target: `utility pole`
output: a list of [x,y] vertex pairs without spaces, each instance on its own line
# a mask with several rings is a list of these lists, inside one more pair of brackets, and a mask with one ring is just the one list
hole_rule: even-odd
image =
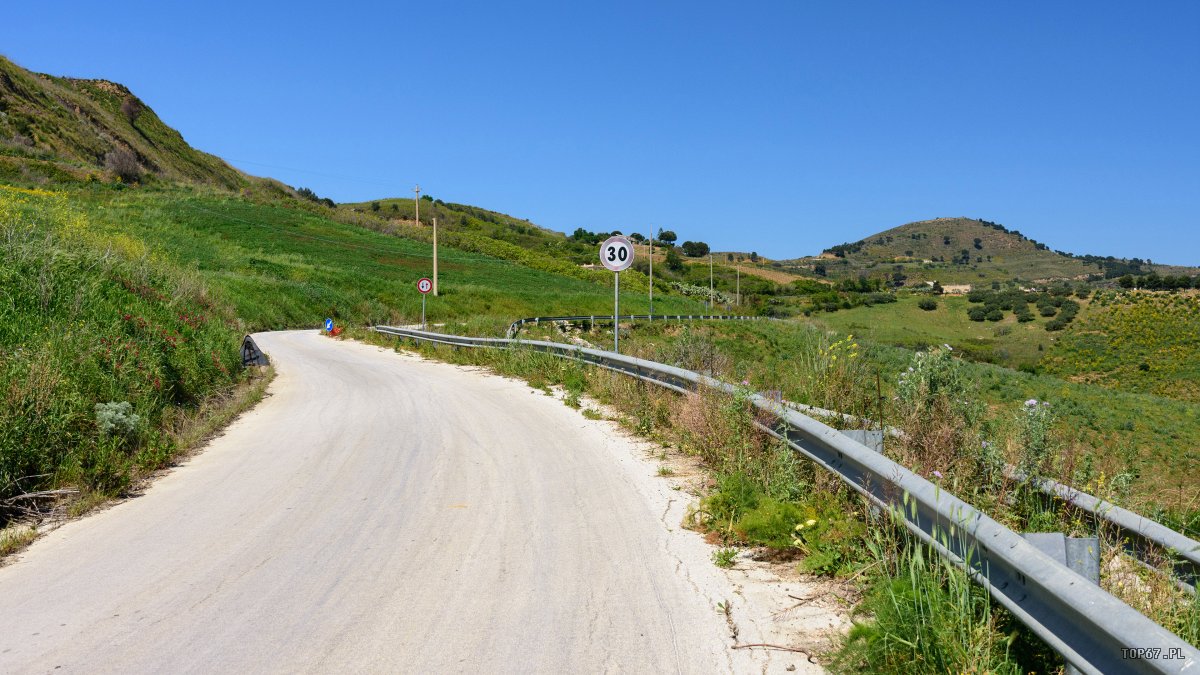
[[417,225],[420,226],[419,215],[419,201],[420,189],[419,185],[414,187],[415,199],[414,197],[415,220]]
[[433,226],[433,265],[432,294],[436,297],[438,294],[438,240],[437,236],[438,228],[437,229],[438,222],[436,217],[432,218]]
[[654,231],[652,226],[649,231],[650,235],[649,248],[649,263],[650,267],[649,278],[649,312],[650,320],[652,323],[653,315],[653,243]]
[[736,304],[740,307],[740,263],[737,263],[737,269],[735,300]]
[[713,294],[713,261],[712,254],[711,251],[709,255],[710,265],[710,287],[709,304],[710,308],[709,310],[711,314],[715,305],[715,300]]

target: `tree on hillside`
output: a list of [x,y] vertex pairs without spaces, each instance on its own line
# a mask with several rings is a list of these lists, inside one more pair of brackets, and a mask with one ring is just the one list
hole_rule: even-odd
[[684,254],[689,257],[701,257],[707,255],[710,251],[709,245],[703,242],[685,241],[681,247]]
[[751,262],[758,262],[759,258],[758,254],[755,252],[751,252],[750,257]]
[[399,211],[397,203],[393,202],[392,204],[391,202],[390,208],[391,212],[396,213]]
[[134,123],[140,113],[144,110],[144,106],[140,102],[133,98],[127,98],[122,103],[120,109],[122,113],[131,125]]
[[932,292],[937,295],[943,294],[944,290],[942,286],[939,282],[935,280],[932,286]]
[[677,240],[677,236],[675,232],[667,230],[665,231],[660,229],[657,239],[668,246],[673,246],[675,241]]
[[974,238],[974,247],[978,250],[982,250],[982,239],[980,238]]
[[666,265],[668,269],[674,272],[682,272],[686,267],[682,259],[673,247],[667,249],[665,260]]
[[373,212],[379,212],[381,209],[381,204],[377,201],[372,201],[370,207]]
[[636,233],[630,233],[629,238],[630,240],[636,243],[645,243],[646,239],[642,234],[634,232]]

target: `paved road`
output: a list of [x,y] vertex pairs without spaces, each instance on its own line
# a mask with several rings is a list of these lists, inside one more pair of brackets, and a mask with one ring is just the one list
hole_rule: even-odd
[[630,468],[613,461],[602,426],[517,383],[304,331],[258,335],[279,371],[268,399],[235,423],[203,453],[155,483],[145,494],[48,534],[0,572],[0,672],[710,672],[759,670],[748,650],[730,650],[729,631],[702,579],[710,571],[689,570],[672,551],[666,528],[629,476]]

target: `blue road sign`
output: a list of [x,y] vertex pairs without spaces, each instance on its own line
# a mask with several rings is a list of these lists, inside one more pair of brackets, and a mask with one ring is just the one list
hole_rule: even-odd
[[333,320],[330,318],[326,318],[324,324],[325,331],[328,332],[332,331],[334,324]]

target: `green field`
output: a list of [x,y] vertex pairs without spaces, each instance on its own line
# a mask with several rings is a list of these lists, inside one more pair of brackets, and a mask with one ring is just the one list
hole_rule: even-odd
[[[77,196],[101,232],[139,238],[174,265],[197,272],[216,295],[229,305],[249,330],[318,325],[324,316],[356,324],[415,322],[420,316],[421,297],[414,286],[417,279],[431,274],[432,245],[340,223],[313,213],[216,194],[164,192],[114,193],[99,190]],[[603,284],[541,271],[504,259],[450,248],[443,241],[439,256],[439,297],[427,297],[427,320],[465,321],[488,333],[500,332],[515,318],[534,315],[612,312],[611,275],[597,275]],[[655,300],[660,311],[697,311],[698,303],[662,295]],[[645,294],[623,292],[623,305],[630,311],[645,312],[648,301]]]
[[1083,313],[1064,333],[1044,363],[1046,371],[1073,381],[1090,382],[1110,388],[1149,393],[1195,403],[1200,402],[1200,296],[1196,293],[1130,292],[1106,292],[1093,300],[1089,311]]
[[1046,318],[1039,316],[1029,323],[1019,323],[1011,312],[1005,313],[1003,320],[976,322],[968,319],[967,310],[973,305],[963,296],[945,296],[937,298],[937,308],[932,311],[921,310],[916,304],[925,296],[902,296],[894,303],[860,307],[831,313],[819,312],[811,316],[813,322],[844,333],[858,334],[873,342],[915,349],[947,344],[963,352],[971,359],[1016,368],[1035,365],[1047,349],[1052,348],[1056,335],[1045,330]]

